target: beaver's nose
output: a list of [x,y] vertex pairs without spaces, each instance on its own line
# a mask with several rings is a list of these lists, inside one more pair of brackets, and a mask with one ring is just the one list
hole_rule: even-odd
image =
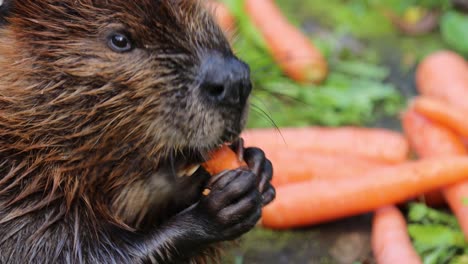
[[202,82],[200,87],[203,94],[206,98],[212,102],[219,104],[231,106],[234,105],[244,105],[250,93],[252,88],[250,80],[250,71],[248,66],[244,63],[236,58],[231,56],[227,57],[215,53],[213,54],[207,55],[202,63]]

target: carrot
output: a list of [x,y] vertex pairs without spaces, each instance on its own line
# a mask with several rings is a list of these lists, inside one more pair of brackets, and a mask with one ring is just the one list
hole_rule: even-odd
[[404,217],[400,211],[394,206],[390,206],[378,209],[375,213],[372,224],[371,241],[373,253],[377,263],[380,264],[393,264],[397,263],[414,264],[422,264],[421,259],[413,247],[407,230],[407,225]]
[[362,174],[370,170],[385,166],[386,164],[367,160],[356,157],[340,155],[312,153],[305,151],[286,151],[281,150],[277,151],[271,151],[266,154],[274,165],[274,174],[272,184],[276,187],[292,183],[310,180],[310,179],[325,178],[344,177]]
[[464,145],[456,135],[451,131],[443,126],[437,125],[418,113],[411,109],[402,114],[402,125],[411,146],[419,156],[423,158],[447,156],[452,155],[462,155],[466,153],[466,150]]
[[[458,134],[464,137],[468,137],[468,111],[459,108],[443,101],[437,99],[426,97],[417,97],[413,102],[413,106],[416,111],[421,114],[433,121],[449,128],[456,132]],[[466,99],[468,100],[468,96]]]
[[[459,138],[450,130],[432,123],[418,116],[418,114],[410,110],[403,116],[403,126],[410,139],[415,150],[422,158],[439,156],[442,157],[452,155],[465,156],[468,152],[464,146],[464,142]],[[465,203],[468,196],[468,179],[446,187],[442,191],[445,199],[456,216],[466,238],[468,238],[468,207]],[[419,128],[415,129],[418,125],[419,122]]]
[[418,67],[416,74],[416,80],[417,86],[421,94],[427,96],[437,98],[461,108],[466,107],[466,103],[468,98],[468,65],[462,56],[450,51],[439,51],[430,55],[423,60]]
[[371,211],[383,206],[402,202],[426,192],[447,186],[468,178],[468,157],[450,157],[448,158],[428,159],[420,161],[415,161],[371,171],[365,174],[348,177],[340,177],[332,179],[320,179],[281,186],[276,189],[277,195],[275,200],[264,208],[262,224],[267,227],[280,229],[304,226],[318,223]]
[[223,3],[219,2],[215,0],[206,0],[208,1],[204,1],[207,7],[213,14],[218,24],[223,30],[229,38],[231,36],[232,32],[235,28],[236,20],[232,13],[230,11],[228,7]]
[[225,145],[220,148],[210,153],[210,159],[204,163],[202,165],[207,172],[214,176],[225,170],[231,170],[246,166],[247,166],[244,161],[239,161],[238,157],[234,151]]
[[467,202],[468,196],[468,180],[463,181],[443,189],[443,193],[446,200],[457,219],[466,239],[468,239],[468,206]]
[[[245,167],[248,165],[244,161],[240,160],[235,152],[226,145],[225,145],[209,153],[210,159],[203,163],[202,166],[210,175],[214,176],[226,170],[231,170],[236,169],[241,167]],[[203,191],[203,195],[207,195],[211,192],[210,188],[205,188]]]
[[295,150],[300,150],[312,152],[353,156],[391,164],[401,162],[407,159],[409,148],[408,144],[405,138],[399,133],[383,129],[375,129],[351,127],[331,128],[308,127],[306,128],[282,128],[278,131],[273,129],[263,129],[249,130],[243,133],[242,137],[244,138],[246,145],[255,145],[263,149],[268,155],[280,149],[284,151]]
[[[466,152],[464,144],[460,140],[453,132],[446,128],[432,122],[414,110],[416,104],[413,104],[413,107],[405,112],[401,115],[403,129],[413,150],[417,153],[420,158],[437,157],[445,156],[462,155]],[[423,199],[425,203],[431,206],[439,206],[444,204],[445,200],[443,194],[439,191],[434,191],[424,195]]]
[[321,53],[307,37],[296,28],[290,24],[275,4],[273,0],[245,0],[245,8],[247,15],[251,18],[253,23],[260,32],[266,41],[266,45],[273,57],[285,73],[291,78],[299,82],[306,83],[320,83],[325,79],[328,73],[328,66],[327,62]]

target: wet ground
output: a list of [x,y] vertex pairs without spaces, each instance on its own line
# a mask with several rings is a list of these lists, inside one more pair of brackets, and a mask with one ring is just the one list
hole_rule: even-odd
[[257,228],[242,238],[238,247],[231,250],[230,255],[226,257],[224,263],[233,263],[238,264],[242,263],[257,264],[289,264],[293,263],[316,264],[351,264],[355,263],[370,264],[376,263],[373,260],[370,245],[370,239],[371,215],[368,214],[321,225],[306,229],[286,231],[275,231]]

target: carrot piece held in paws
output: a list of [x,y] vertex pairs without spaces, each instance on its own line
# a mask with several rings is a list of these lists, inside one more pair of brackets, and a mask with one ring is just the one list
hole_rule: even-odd
[[307,37],[289,22],[276,5],[273,0],[245,0],[245,10],[255,26],[261,33],[271,54],[285,74],[296,81],[304,83],[320,83],[327,77],[328,71],[328,64],[321,52]]
[[[243,161],[239,159],[237,155],[229,146],[225,145],[209,153],[210,159],[201,165],[212,177],[226,170],[232,170],[243,167],[247,167],[247,164]],[[208,187],[203,191],[203,195],[208,195],[211,191]]]
[[238,156],[229,146],[225,145],[220,148],[214,151],[209,154],[210,158],[209,160],[202,164],[203,168],[212,176],[216,175],[226,170],[231,170],[247,166],[244,161],[239,160]]
[[412,264],[422,264],[421,259],[413,247],[407,229],[407,225],[404,217],[400,211],[394,206],[390,206],[376,210],[372,224],[372,234],[371,241],[373,253],[376,260],[377,264],[395,264],[399,263]]
[[406,201],[421,194],[468,179],[468,157],[449,157],[408,162],[379,169],[360,175],[330,179],[320,179],[286,185],[276,188],[276,199],[270,204],[264,207],[262,224],[267,227],[279,229],[298,227],[309,225],[368,212],[384,206]]

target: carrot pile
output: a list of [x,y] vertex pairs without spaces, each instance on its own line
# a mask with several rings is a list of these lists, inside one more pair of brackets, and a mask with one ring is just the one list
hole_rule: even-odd
[[[464,58],[451,51],[439,51],[425,58],[420,64],[416,73],[416,82],[420,95],[414,98],[406,111],[402,113],[401,120],[404,134],[382,129],[360,128],[355,127],[329,128],[310,127],[304,128],[259,129],[246,131],[242,134],[247,146],[255,146],[264,150],[274,167],[274,176],[272,182],[277,192],[276,199],[264,208],[262,222],[263,226],[276,229],[301,227],[374,211],[372,246],[378,263],[422,263],[412,246],[406,228],[405,220],[398,209],[392,205],[424,196],[428,204],[447,203],[455,215],[464,233],[468,239],[468,206],[465,201],[468,197],[468,64]],[[309,40],[287,22],[272,0],[245,0],[245,10],[266,41],[270,52],[286,74],[296,81],[317,83],[322,81],[327,72],[326,62]],[[217,172],[221,168],[233,168],[238,165],[219,165]],[[410,160],[410,150],[417,156],[416,160]]]
[[419,194],[468,179],[468,157],[450,157],[431,160],[414,161],[370,171],[361,175],[357,174],[352,176],[327,179],[318,179],[277,187],[277,199],[265,208],[263,212],[263,226],[279,229],[304,226],[314,224],[371,211],[383,206],[403,202]]

